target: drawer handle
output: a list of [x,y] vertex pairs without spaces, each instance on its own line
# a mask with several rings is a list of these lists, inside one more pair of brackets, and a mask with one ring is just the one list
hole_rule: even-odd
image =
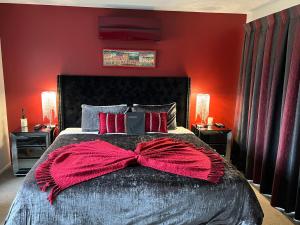
[[31,137],[27,136],[20,136],[16,139],[19,140],[27,140],[33,138],[37,138],[41,139],[44,137],[40,136],[29,136]]
[[28,140],[30,138],[27,136],[21,136],[17,137],[17,140]]

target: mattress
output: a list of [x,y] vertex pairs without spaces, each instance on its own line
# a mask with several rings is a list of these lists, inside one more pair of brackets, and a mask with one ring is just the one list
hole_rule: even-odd
[[128,150],[133,150],[139,142],[151,140],[162,137],[168,137],[192,143],[198,147],[210,148],[193,134],[148,134],[140,136],[134,135],[123,135],[69,134],[60,134],[26,176],[22,187],[16,196],[6,220],[6,225],[61,225],[87,225],[120,225],[133,224],[137,225],[158,224],[169,225],[173,224],[180,225],[198,225],[202,224],[213,225],[261,225],[263,216],[262,210],[253,191],[243,175],[228,162],[224,160],[225,172],[224,176],[219,184],[213,184],[206,181],[172,174],[140,166],[133,166],[99,177],[90,180],[68,188],[59,194],[53,205],[48,202],[47,197],[48,193],[40,191],[34,176],[34,172],[38,165],[44,161],[49,153],[62,146],[75,143],[100,139]]

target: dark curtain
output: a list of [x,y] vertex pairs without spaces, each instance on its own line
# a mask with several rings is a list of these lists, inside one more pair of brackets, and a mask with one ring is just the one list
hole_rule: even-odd
[[238,167],[244,171],[247,178],[260,185],[260,191],[265,194],[272,194],[271,201],[272,206],[283,208],[287,212],[295,212],[295,218],[300,220],[300,179],[299,175],[300,149],[300,91],[299,87],[300,77],[300,5],[252,22],[245,25],[245,39],[238,93],[235,122],[235,140],[237,144],[239,156],[235,162]]

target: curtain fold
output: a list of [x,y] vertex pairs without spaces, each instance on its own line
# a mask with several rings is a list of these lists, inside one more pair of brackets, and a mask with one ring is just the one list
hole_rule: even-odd
[[[267,94],[269,101],[268,103],[267,118],[265,122],[266,129],[262,138],[264,138],[263,149],[263,157],[261,174],[260,185],[260,191],[265,194],[271,194],[275,168],[279,138],[280,127],[281,121],[281,113],[282,97],[284,78],[284,69],[286,57],[286,44],[288,27],[287,22],[288,15],[286,10],[275,15],[274,16],[275,21],[274,28],[274,33],[272,45],[274,50],[272,53],[271,58],[274,57],[274,61],[269,63],[271,67],[272,65],[273,70],[271,70],[269,82],[270,86],[270,90]],[[260,183],[257,180],[256,183]]]
[[287,212],[295,212],[295,218],[300,220],[300,179],[299,175],[300,163],[300,91],[299,87],[300,81],[300,5],[294,7],[255,21],[245,25],[245,39],[237,98],[234,136],[239,150],[239,161],[235,164],[244,171],[247,178],[260,185],[260,192],[266,194],[271,194],[271,206],[283,208]]
[[245,24],[245,40],[242,70],[241,73],[240,80],[239,84],[240,84],[239,88],[240,92],[238,94],[239,98],[237,103],[238,105],[236,110],[239,110],[239,115],[237,115],[238,119],[236,121],[237,139],[239,140],[238,145],[240,156],[237,162],[237,167],[242,170],[245,170],[244,166],[246,163],[246,158],[247,154],[246,147],[246,142],[247,132],[243,132],[247,130],[248,122],[246,115],[248,115],[249,98],[247,98],[250,94],[251,70],[251,62],[253,53],[254,37],[254,28],[251,27],[251,24]]
[[269,103],[269,98],[268,94],[270,91],[270,81],[272,77],[273,68],[274,62],[275,57],[273,57],[275,48],[272,48],[272,42],[274,30],[274,16],[269,16],[263,21],[265,33],[265,44],[263,50],[262,68],[261,75],[261,81],[259,93],[259,97],[258,102],[261,104],[258,104],[257,121],[256,135],[255,142],[253,142],[256,149],[254,157],[253,178],[253,183],[259,183],[261,177],[261,173],[263,157],[263,150],[264,138],[263,138],[265,131],[266,127],[267,111]]
[[253,47],[257,49],[256,54],[253,54],[253,60],[252,64],[256,66],[252,68],[252,74],[251,78],[254,82],[251,82],[250,101],[250,105],[248,114],[248,137],[246,146],[247,150],[246,169],[246,177],[253,177],[253,169],[255,161],[254,162],[255,154],[255,148],[256,134],[258,114],[258,101],[259,97],[262,71],[264,53],[264,49],[266,32],[267,28],[265,18],[260,21],[255,21],[256,30],[257,38],[257,45]]

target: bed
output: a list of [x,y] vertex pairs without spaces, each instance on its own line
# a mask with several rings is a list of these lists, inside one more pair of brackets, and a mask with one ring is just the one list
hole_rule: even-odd
[[[202,224],[215,225],[258,225],[262,223],[263,213],[255,195],[245,178],[228,162],[224,160],[225,174],[219,184],[212,184],[206,181],[191,178],[168,173],[141,166],[132,166],[76,185],[63,191],[52,206],[47,200],[47,193],[40,191],[35,181],[34,172],[39,165],[46,160],[49,153],[62,146],[74,143],[93,140],[103,140],[125,149],[134,149],[139,142],[151,140],[162,137],[168,137],[192,143],[196,146],[211,149],[206,144],[186,129],[189,125],[188,119],[190,87],[190,79],[186,77],[114,77],[58,75],[59,109],[59,126],[63,130],[26,176],[25,180],[12,205],[6,220],[5,225],[30,224],[38,225],[59,224],[152,224],[173,224],[198,225]],[[178,128],[176,132],[169,132],[165,134],[154,133],[142,135],[125,135],[121,134],[103,135],[80,131],[81,111],[81,104],[100,105],[106,105],[126,103],[130,105],[135,103],[146,104],[162,104],[176,101],[177,109],[176,115]]]

